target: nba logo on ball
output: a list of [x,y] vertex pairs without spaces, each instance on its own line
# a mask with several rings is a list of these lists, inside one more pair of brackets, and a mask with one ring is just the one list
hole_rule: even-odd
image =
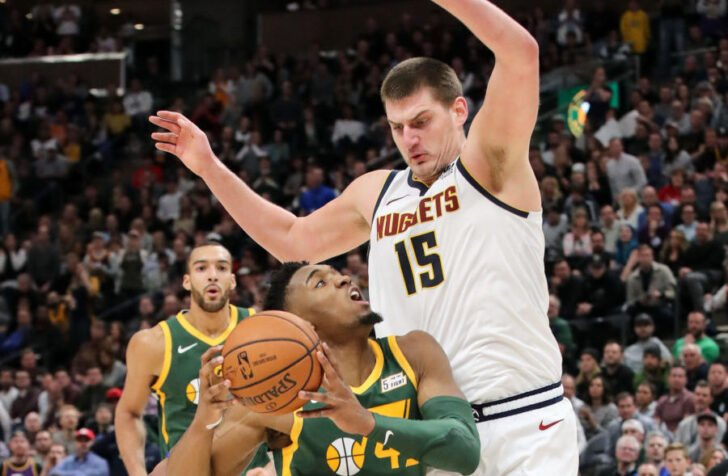
[[358,473],[364,465],[365,449],[360,442],[356,442],[353,438],[343,437],[334,441],[328,446],[326,456],[328,467],[338,475],[343,476],[352,476]]
[[253,377],[252,367],[249,362],[247,352],[243,351],[237,355],[238,365],[241,371],[241,373],[244,379],[247,380]]

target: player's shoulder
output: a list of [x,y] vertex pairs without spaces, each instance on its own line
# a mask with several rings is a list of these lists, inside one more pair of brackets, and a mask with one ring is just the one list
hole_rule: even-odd
[[434,360],[441,359],[448,360],[441,346],[432,335],[424,331],[418,330],[413,330],[406,334],[397,336],[395,338],[397,345],[417,374],[420,375],[430,364]]
[[358,177],[352,181],[350,185],[346,188],[345,193],[364,195],[372,195],[375,197],[379,194],[387,181],[391,179],[397,171],[381,169],[368,172]]
[[151,328],[141,330],[132,335],[127,348],[127,360],[150,360],[153,362],[163,359],[165,350],[165,334],[160,323]]

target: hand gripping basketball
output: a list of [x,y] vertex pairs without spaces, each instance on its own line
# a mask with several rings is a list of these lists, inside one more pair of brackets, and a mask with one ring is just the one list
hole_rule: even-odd
[[195,418],[209,429],[213,429],[221,422],[223,409],[239,404],[238,400],[229,398],[228,388],[230,387],[230,381],[217,376],[214,369],[218,367],[223,363],[223,357],[218,355],[222,350],[222,346],[215,346],[207,350],[201,357],[201,367],[199,371],[200,387],[200,396]]
[[327,344],[323,342],[323,350],[316,353],[324,372],[322,386],[327,393],[304,391],[299,392],[299,398],[326,404],[323,408],[316,410],[302,411],[298,414],[303,418],[311,418],[328,417],[345,433],[367,435],[375,428],[375,420],[373,414],[363,407],[351,389],[341,377],[338,366],[332,357],[331,350]]

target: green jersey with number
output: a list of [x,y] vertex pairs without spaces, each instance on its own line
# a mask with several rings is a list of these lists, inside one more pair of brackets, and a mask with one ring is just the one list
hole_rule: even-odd
[[[166,457],[171,449],[182,436],[194,418],[199,398],[199,373],[201,356],[211,347],[222,344],[238,323],[256,312],[251,308],[240,308],[230,304],[230,322],[228,328],[220,335],[214,338],[206,336],[193,326],[185,316],[186,310],[158,324],[164,333],[164,361],[161,373],[152,387],[153,392],[158,396],[159,436],[159,444],[161,456]],[[264,444],[250,465],[263,465],[267,462],[261,459],[265,454]]]
[[[425,467],[388,446],[387,441],[373,441],[361,435],[354,435],[343,432],[329,418],[302,419],[295,413],[291,435],[292,444],[285,448],[273,452],[277,474],[283,476],[323,476],[330,475],[351,476],[355,475],[364,476],[395,475],[412,476],[425,474]],[[417,382],[415,374],[400,349],[394,336],[369,341],[377,359],[373,371],[362,385],[352,389],[362,406],[375,413],[391,417],[421,419],[417,399]],[[309,403],[304,406],[305,411],[323,407],[322,403]]]

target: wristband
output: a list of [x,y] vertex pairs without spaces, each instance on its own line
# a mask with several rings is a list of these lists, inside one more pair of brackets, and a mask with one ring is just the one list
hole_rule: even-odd
[[206,425],[205,428],[208,430],[212,430],[221,424],[222,420],[223,420],[223,416],[221,414],[221,417],[215,422],[211,424]]

